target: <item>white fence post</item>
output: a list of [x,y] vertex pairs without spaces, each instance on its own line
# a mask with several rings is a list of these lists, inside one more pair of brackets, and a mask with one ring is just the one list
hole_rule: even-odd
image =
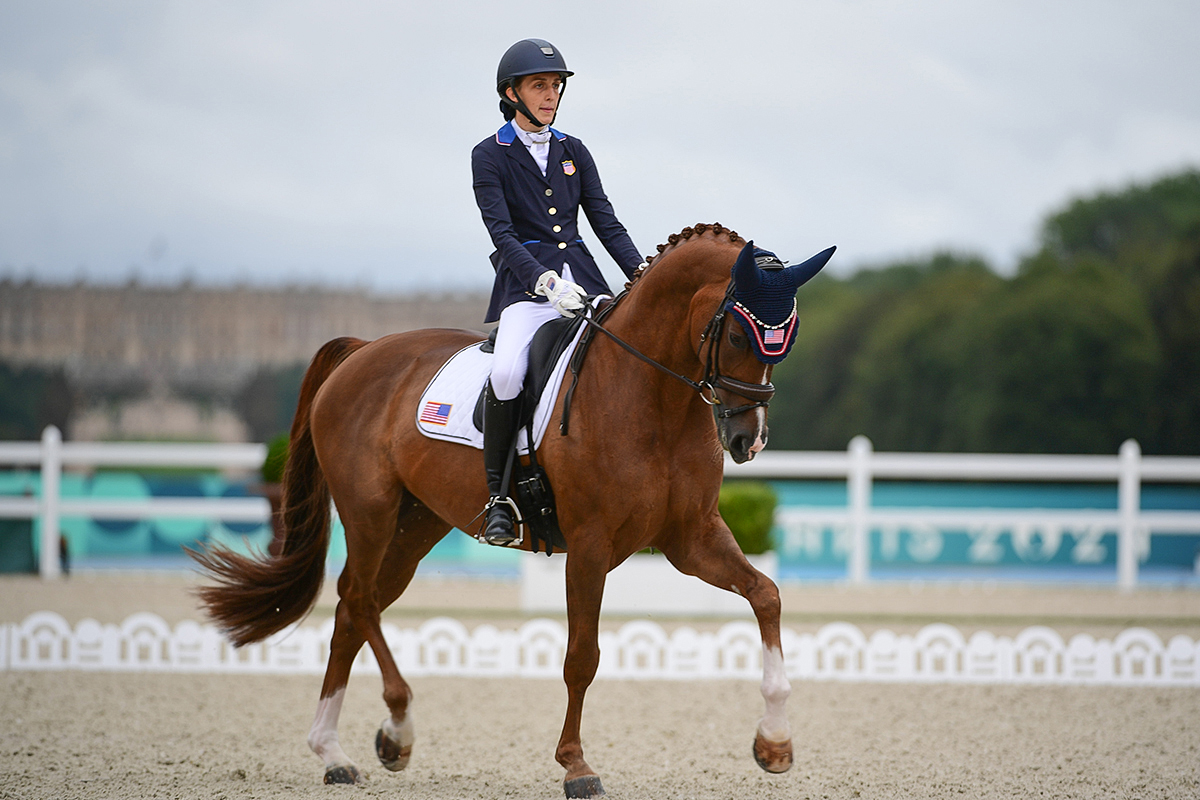
[[849,503],[849,534],[848,577],[851,584],[865,584],[869,578],[870,545],[869,536],[869,512],[871,503],[872,477],[870,460],[873,449],[871,441],[865,435],[857,435],[849,443],[848,499]]
[[62,437],[57,427],[50,425],[44,429],[42,440],[41,475],[40,542],[39,572],[42,579],[56,579],[60,577],[60,485],[62,462]]
[[1119,526],[1117,559],[1119,588],[1123,591],[1131,591],[1136,587],[1138,574],[1138,520],[1140,509],[1140,473],[1141,451],[1137,440],[1129,439],[1122,444],[1119,453],[1119,473],[1118,498]]

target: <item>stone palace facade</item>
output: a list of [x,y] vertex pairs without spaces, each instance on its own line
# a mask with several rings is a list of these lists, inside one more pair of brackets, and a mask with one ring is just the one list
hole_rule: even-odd
[[[391,333],[427,327],[448,327],[481,330],[488,295],[481,293],[455,298],[441,295],[377,296],[362,290],[307,287],[156,285],[132,281],[123,285],[55,284],[5,278],[0,279],[0,361],[16,366],[62,367],[82,401],[81,415],[72,426],[76,438],[125,438],[135,435],[176,437],[194,435],[222,440],[240,439],[237,429],[215,419],[224,409],[196,407],[185,399],[189,395],[230,396],[259,369],[307,363],[322,344],[341,335],[372,339]],[[115,412],[110,402],[102,421],[88,420],[88,397],[108,396],[126,386],[147,387],[143,397],[127,398]],[[160,417],[156,424],[126,424],[118,417],[149,403],[140,415]],[[198,423],[205,430],[188,432],[190,417],[211,417]]]

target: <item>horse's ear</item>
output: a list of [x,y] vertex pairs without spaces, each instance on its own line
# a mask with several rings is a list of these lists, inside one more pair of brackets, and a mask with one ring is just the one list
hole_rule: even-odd
[[760,286],[761,280],[760,272],[755,260],[753,241],[749,241],[742,249],[733,268],[733,275],[737,293],[742,294],[752,291]]
[[836,250],[835,245],[813,256],[804,262],[785,268],[793,284],[797,289],[817,274],[828,262]]

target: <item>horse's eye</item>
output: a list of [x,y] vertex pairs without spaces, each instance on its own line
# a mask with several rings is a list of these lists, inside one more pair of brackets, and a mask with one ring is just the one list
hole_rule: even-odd
[[730,331],[728,337],[730,344],[735,347],[741,349],[745,349],[748,343],[746,338],[742,335],[734,331]]

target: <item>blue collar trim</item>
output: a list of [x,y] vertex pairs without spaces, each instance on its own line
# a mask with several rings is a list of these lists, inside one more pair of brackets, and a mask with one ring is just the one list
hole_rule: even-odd
[[[502,146],[510,146],[516,139],[516,133],[511,123],[507,121],[496,133],[496,142]],[[566,141],[567,135],[551,127],[550,130],[554,136],[559,141]]]

